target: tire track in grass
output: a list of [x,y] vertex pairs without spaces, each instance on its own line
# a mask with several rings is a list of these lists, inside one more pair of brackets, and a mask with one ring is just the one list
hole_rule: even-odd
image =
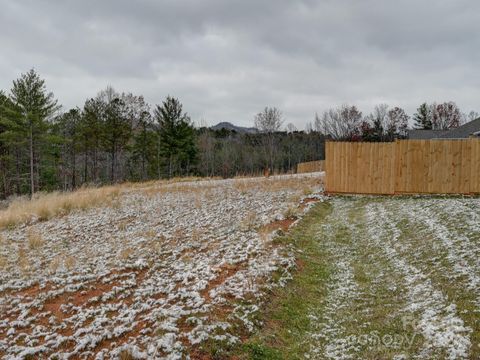
[[434,203],[427,206],[418,206],[425,201],[420,202],[416,202],[414,210],[416,215],[416,219],[420,224],[424,224],[432,236],[434,240],[440,241],[446,252],[446,257],[450,263],[455,273],[460,277],[468,279],[465,284],[469,290],[475,292],[477,299],[476,305],[480,309],[480,272],[479,259],[477,255],[478,248],[471,243],[469,238],[455,230],[450,229],[439,220],[439,213],[445,212],[445,208]]
[[329,255],[324,261],[334,265],[335,271],[331,275],[326,298],[316,313],[310,313],[314,330],[310,336],[313,340],[311,358],[345,359],[368,358],[366,359],[395,358],[400,359],[406,357],[411,347],[416,347],[422,338],[413,333],[413,329],[404,327],[404,309],[407,300],[404,296],[403,284],[394,273],[394,269],[382,253],[378,253],[376,245],[369,240],[363,207],[365,199],[349,199],[341,198],[332,200],[334,216],[324,220],[325,224],[319,227],[316,237],[319,245],[326,247],[325,253]]
[[[474,218],[469,208],[457,206],[459,199],[409,199],[405,201],[390,201],[386,204],[390,212],[394,212],[401,217],[400,223],[406,224],[400,240],[406,247],[401,255],[409,259],[415,266],[428,275],[434,287],[442,290],[444,296],[456,305],[458,315],[464,322],[465,326],[473,329],[470,335],[472,346],[469,354],[474,358],[480,357],[480,334],[478,330],[480,322],[479,304],[480,300],[480,289],[476,280],[479,267],[472,263],[477,259],[471,253],[475,248],[465,251],[464,246],[475,246],[469,234],[473,226],[456,227],[457,223],[461,223],[462,218]],[[437,230],[442,231],[447,235],[447,239],[437,234]],[[449,214],[458,219],[451,224]],[[471,203],[472,199],[461,199],[462,203],[466,202]],[[453,212],[453,208],[462,208],[461,212]],[[462,244],[461,241],[469,242],[469,245]],[[432,227],[432,222],[436,223]],[[465,209],[467,213],[463,213]]]
[[345,240],[339,242],[339,239],[349,239],[352,235],[351,230],[346,225],[345,220],[347,216],[345,207],[335,202],[333,212],[318,229],[316,237],[320,246],[324,245],[326,252],[329,256],[328,261],[335,266],[327,285],[327,295],[323,302],[321,309],[314,310],[309,316],[311,320],[312,327],[310,351],[307,357],[314,359],[320,358],[337,359],[354,359],[358,358],[359,347],[347,340],[349,335],[346,331],[347,323],[350,319],[349,309],[353,306],[353,300],[359,296],[357,284],[354,277],[354,271],[352,266],[353,252]]
[[473,266],[478,276],[480,276],[480,203],[479,199],[465,198],[467,199],[460,199],[438,200],[428,208],[435,211],[435,216],[442,224],[451,236],[453,241],[457,244],[468,259],[470,265]]
[[398,227],[396,221],[391,218],[383,204],[375,203],[369,203],[366,209],[369,224],[382,224],[369,228],[371,238],[386,255],[398,271],[402,275],[408,290],[407,295],[409,299],[409,303],[405,310],[410,312],[418,318],[416,326],[423,336],[425,340],[423,347],[416,356],[420,358],[436,356],[445,356],[450,359],[467,358],[469,355],[471,344],[469,335],[472,330],[465,326],[463,321],[457,314],[456,304],[448,303],[442,292],[434,287],[430,278],[401,255],[408,249],[401,241],[401,231]]
[[378,251],[378,245],[370,238],[370,229],[379,226],[379,222],[369,223],[365,210],[365,203],[379,200],[366,197],[356,201],[356,206],[350,210],[349,224],[355,224],[355,235],[351,245],[356,247],[357,255],[355,266],[360,285],[362,289],[362,300],[357,304],[356,315],[361,324],[357,338],[363,345],[362,350],[363,359],[405,359],[420,346],[423,340],[421,335],[417,334],[409,322],[409,316],[406,316],[405,308],[407,304],[407,290],[404,283],[397,273],[395,268],[383,252]]
[[465,235],[468,236],[477,248],[478,252],[478,244],[480,240],[480,198],[463,198],[459,199],[446,199],[438,200],[445,217],[442,219],[445,219],[449,227],[459,228],[465,231]]

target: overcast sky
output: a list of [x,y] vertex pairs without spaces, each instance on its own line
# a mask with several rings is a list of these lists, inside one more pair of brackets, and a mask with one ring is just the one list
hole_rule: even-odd
[[9,90],[13,79],[33,67],[46,79],[48,87],[66,108],[83,105],[84,100],[111,84],[116,90],[143,94],[150,104],[160,103],[168,93],[179,98],[195,122],[203,119],[209,124],[225,121],[248,126],[252,125],[254,114],[266,106],[277,106],[283,111],[285,123],[292,122],[300,129],[313,119],[315,113],[343,103],[355,104],[365,113],[370,112],[374,104],[382,102],[403,107],[411,115],[421,102],[454,100],[465,111],[480,110],[480,38],[478,28],[479,0],[291,0],[198,0],[106,1],[72,0],[44,1],[0,0],[0,89]]

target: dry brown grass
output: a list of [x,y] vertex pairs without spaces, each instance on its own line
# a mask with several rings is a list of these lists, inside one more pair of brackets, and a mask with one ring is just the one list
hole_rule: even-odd
[[121,231],[123,231],[127,230],[128,227],[132,220],[133,219],[125,219],[121,221],[120,221],[118,225],[118,229]]
[[58,256],[51,261],[49,265],[49,269],[50,273],[54,274],[57,271],[61,264],[61,258]]
[[312,188],[308,186],[305,186],[302,191],[302,193],[304,196],[308,196],[312,194],[313,192]]
[[28,245],[28,246],[31,250],[35,250],[40,248],[44,245],[45,241],[40,233],[37,232],[33,230],[30,230],[27,235]]
[[32,200],[20,199],[13,201],[6,210],[0,211],[0,229],[4,228],[11,227],[37,219],[41,221],[47,220],[53,217],[66,214],[74,210],[84,210],[93,207],[103,205],[111,205],[113,201],[119,194],[123,186],[109,186],[98,188],[86,188],[68,193],[62,193],[56,192],[45,194],[37,194]]
[[118,258],[123,261],[125,261],[129,259],[131,255],[133,255],[134,252],[133,249],[129,248],[124,248],[126,249],[122,249],[118,255]]
[[0,269],[2,269],[6,267],[8,263],[8,259],[5,256],[1,255],[0,256]]
[[256,225],[257,217],[256,213],[252,211],[249,211],[243,219],[241,220],[240,227],[243,231],[247,231],[252,230],[254,229]]
[[263,226],[258,230],[258,234],[262,243],[264,244],[268,242],[270,239],[270,235],[272,232],[272,230],[267,226]]
[[[66,214],[75,210],[83,210],[98,206],[104,206],[119,207],[118,195],[123,192],[135,190],[140,190],[146,195],[153,195],[168,192],[195,193],[202,192],[204,199],[208,200],[209,191],[215,189],[218,185],[213,182],[206,182],[199,187],[195,183],[201,181],[216,180],[220,178],[209,178],[188,177],[184,178],[175,178],[168,180],[152,181],[141,183],[132,183],[96,188],[83,188],[73,192],[65,193],[56,192],[45,194],[38,194],[31,200],[21,198],[13,201],[6,210],[0,210],[0,229],[11,227],[36,220],[43,221]],[[257,178],[239,178],[234,183],[234,188],[240,192],[245,192],[249,190],[276,191],[288,188],[302,190],[309,192],[311,188],[319,185],[323,182],[320,177],[302,178],[291,178],[259,177]],[[203,200],[196,196],[196,207],[201,207]]]
[[124,350],[120,352],[119,357],[120,360],[133,360],[135,359],[133,355],[129,351],[125,350]]
[[146,238],[147,239],[152,240],[156,238],[157,234],[157,232],[155,230],[151,229],[140,233],[139,235],[140,235]]
[[184,240],[186,236],[186,232],[185,229],[181,228],[176,228],[173,233],[173,237],[176,242]]
[[291,206],[290,205],[286,211],[285,210],[284,217],[287,219],[296,219],[299,215],[300,210],[299,210],[298,206],[292,205]]
[[30,266],[31,264],[29,260],[25,250],[22,248],[21,247],[18,251],[18,256],[17,261],[18,265],[23,273],[27,273],[30,269]]
[[67,256],[64,261],[65,267],[66,269],[70,271],[73,270],[76,264],[76,259],[72,256]]
[[292,189],[304,192],[308,192],[311,193],[315,187],[322,185],[323,181],[320,177],[307,177],[301,178],[289,177],[272,177],[268,178],[262,177],[257,178],[243,179],[236,179],[234,183],[234,187],[238,192],[244,193],[250,190],[270,191],[274,192],[286,189]]

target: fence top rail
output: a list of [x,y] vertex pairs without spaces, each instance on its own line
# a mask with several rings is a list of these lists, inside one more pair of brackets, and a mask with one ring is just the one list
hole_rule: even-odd
[[348,144],[393,144],[397,142],[414,142],[437,141],[480,141],[480,137],[473,137],[469,138],[443,138],[421,139],[396,139],[393,141],[383,141],[385,142],[379,141],[342,141],[330,140],[326,140],[326,143],[330,143],[335,144],[339,143]]

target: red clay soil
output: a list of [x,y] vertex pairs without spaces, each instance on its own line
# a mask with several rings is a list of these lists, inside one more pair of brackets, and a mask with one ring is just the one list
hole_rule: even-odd
[[241,269],[241,264],[224,264],[220,269],[218,276],[214,280],[210,281],[206,288],[204,290],[200,291],[200,295],[204,298],[206,302],[210,302],[211,300],[209,293],[212,289],[225,282],[228,278],[232,276]]
[[264,226],[263,229],[269,232],[274,231],[280,228],[283,232],[287,232],[290,227],[296,220],[295,218],[286,218],[288,219],[278,220],[270,223]]
[[[31,309],[31,315],[38,315],[42,312],[48,311],[55,316],[58,322],[62,321],[70,315],[64,313],[61,309],[62,304],[66,304],[70,303],[78,307],[86,305],[89,300],[95,297],[98,297],[112,290],[113,287],[120,285],[120,280],[124,274],[136,273],[137,281],[137,285],[141,284],[148,271],[148,267],[140,270],[128,268],[127,269],[115,270],[100,278],[87,283],[85,286],[88,290],[83,288],[73,292],[67,292],[46,300],[41,311],[37,309]],[[39,285],[37,284],[28,288],[17,291],[12,291],[10,295],[28,298],[34,298],[53,289],[53,284],[47,284],[47,286],[41,289]],[[114,339],[102,345],[108,346],[114,341],[118,344],[124,343],[132,337],[138,336],[140,331],[148,325],[140,322],[134,329],[118,338]],[[36,325],[42,325],[48,328],[51,324],[49,322],[49,316],[39,316],[35,321],[22,331],[29,334]],[[73,334],[74,330],[70,326],[57,332],[64,336],[69,336]],[[72,350],[76,344],[72,340],[62,345],[62,350]],[[117,275],[119,276],[109,283],[102,283],[101,280],[112,275]],[[5,331],[0,330],[0,339],[4,339],[6,335]],[[9,316],[1,316],[0,319],[5,320]],[[105,303],[115,303],[115,300],[111,300]],[[128,297],[120,301],[128,301]],[[89,307],[95,304],[88,304]]]
[[299,207],[303,210],[307,205],[307,204],[311,203],[315,203],[319,201],[318,199],[314,198],[304,198],[302,202]]

